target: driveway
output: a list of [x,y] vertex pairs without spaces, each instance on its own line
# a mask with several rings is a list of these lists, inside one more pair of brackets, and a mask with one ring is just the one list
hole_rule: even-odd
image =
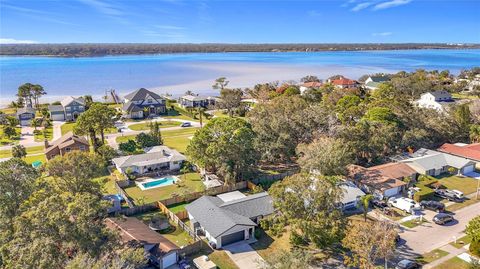
[[223,248],[227,254],[237,266],[241,269],[246,269],[263,268],[263,264],[265,263],[264,259],[248,244],[244,242],[239,242],[223,247]]

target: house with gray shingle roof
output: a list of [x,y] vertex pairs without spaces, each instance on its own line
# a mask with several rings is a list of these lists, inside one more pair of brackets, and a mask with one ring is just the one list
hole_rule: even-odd
[[367,89],[374,90],[378,89],[379,85],[390,80],[389,77],[385,76],[369,76],[365,81],[365,86]]
[[16,115],[20,123],[20,125],[24,126],[26,125],[30,125],[31,121],[35,118],[35,109],[31,107],[23,107],[25,108],[21,108],[17,109]]
[[418,106],[423,108],[434,109],[440,112],[446,111],[446,107],[451,106],[449,105],[455,104],[455,102],[450,93],[446,91],[434,91],[432,92],[428,92],[421,95],[420,98],[416,102]]
[[51,105],[48,107],[50,114],[51,119],[55,121],[75,121],[81,113],[85,112],[85,100],[81,97],[77,98],[70,96],[68,96],[60,102],[60,105]]
[[468,159],[437,151],[424,149],[420,149],[411,156],[414,158],[409,158],[401,161],[409,166],[420,174],[424,175],[437,176],[447,172],[450,167],[455,168],[459,174],[465,175],[474,171],[475,169],[475,162]]
[[124,104],[122,110],[124,111],[127,118],[138,119],[144,118],[150,115],[158,115],[166,113],[166,99],[155,93],[144,88],[142,88],[124,96]]
[[115,165],[118,171],[122,173],[125,173],[127,169],[131,169],[133,173],[142,174],[158,171],[168,171],[179,170],[182,164],[186,159],[186,157],[175,150],[169,148],[165,146],[156,146],[142,154],[124,156],[112,159],[112,161]]
[[198,234],[204,234],[210,245],[215,248],[221,248],[226,245],[245,240],[248,240],[254,237],[254,232],[259,220],[266,216],[273,214],[274,210],[273,205],[273,201],[267,192],[259,193],[247,196],[237,191],[216,196],[203,196],[185,207],[188,213],[192,229]]

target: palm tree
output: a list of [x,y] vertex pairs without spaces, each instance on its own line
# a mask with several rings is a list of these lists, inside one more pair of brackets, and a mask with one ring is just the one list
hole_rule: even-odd
[[366,194],[368,195],[361,196],[358,202],[358,207],[361,207],[363,210],[364,220],[367,221],[367,215],[370,202],[374,197],[370,194]]
[[203,117],[205,109],[202,107],[198,107],[198,111],[200,123],[200,126],[203,127]]

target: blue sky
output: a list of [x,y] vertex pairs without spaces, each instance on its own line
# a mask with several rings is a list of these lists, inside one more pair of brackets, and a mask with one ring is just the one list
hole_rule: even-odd
[[0,0],[0,43],[68,43],[99,42],[118,43],[122,42],[169,43],[175,42],[202,43],[210,42],[229,43],[307,43],[438,42],[480,43],[480,1],[476,0],[465,1],[401,0],[356,0],[334,1],[225,1],[139,0]]

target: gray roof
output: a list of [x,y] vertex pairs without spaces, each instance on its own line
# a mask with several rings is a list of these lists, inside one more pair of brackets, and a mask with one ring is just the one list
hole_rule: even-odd
[[[449,92],[445,91],[435,91],[433,92],[428,92],[431,94],[437,99],[442,98],[448,98],[448,99],[452,98],[451,94]],[[426,94],[428,94],[427,92]]]
[[351,182],[343,182],[339,184],[339,186],[342,190],[344,195],[343,196],[341,200],[342,203],[345,204],[356,200],[357,198],[365,195],[365,193]]
[[133,112],[143,111],[143,109],[135,104],[131,102],[128,102],[123,105],[122,110],[130,113]]
[[190,95],[184,95],[186,96],[182,96],[181,99],[184,99],[190,101],[201,101],[206,100],[209,98],[205,97]]
[[23,107],[25,108],[21,108],[17,109],[17,110],[16,114],[18,115],[26,113],[35,114],[35,109],[30,107]]
[[61,101],[61,105],[64,107],[68,106],[68,105],[74,101],[77,102],[82,105],[85,105],[85,103],[82,97],[77,98],[71,97],[73,96],[69,96],[67,97]]
[[272,214],[274,211],[272,198],[266,192],[262,192],[232,201],[226,202],[217,197],[207,196],[203,196],[185,207],[186,209],[200,225],[214,237],[218,237],[226,232],[232,232],[243,229],[244,226],[257,226],[250,218],[261,216],[266,216]]
[[420,156],[401,161],[412,167],[414,169],[418,171],[424,171],[434,169],[440,169],[446,166],[450,166],[459,169],[463,168],[469,165],[475,164],[475,163],[465,158],[455,156],[450,154],[438,152],[433,150],[427,150],[413,156]]
[[50,112],[64,112],[64,107],[61,105],[49,105],[48,108]]
[[380,83],[385,82],[390,80],[391,79],[387,76],[371,76],[370,78],[373,82]]
[[157,146],[152,148],[147,152],[143,154],[125,156],[117,158],[115,158],[112,160],[115,164],[117,166],[121,168],[126,168],[132,166],[143,166],[156,164],[168,162],[173,161],[182,161],[186,160],[185,156],[181,154],[177,151],[169,148],[165,146]]
[[125,99],[127,99],[130,101],[136,101],[143,100],[145,99],[147,95],[149,95],[156,99],[163,99],[161,96],[144,88],[141,88],[125,96]]

